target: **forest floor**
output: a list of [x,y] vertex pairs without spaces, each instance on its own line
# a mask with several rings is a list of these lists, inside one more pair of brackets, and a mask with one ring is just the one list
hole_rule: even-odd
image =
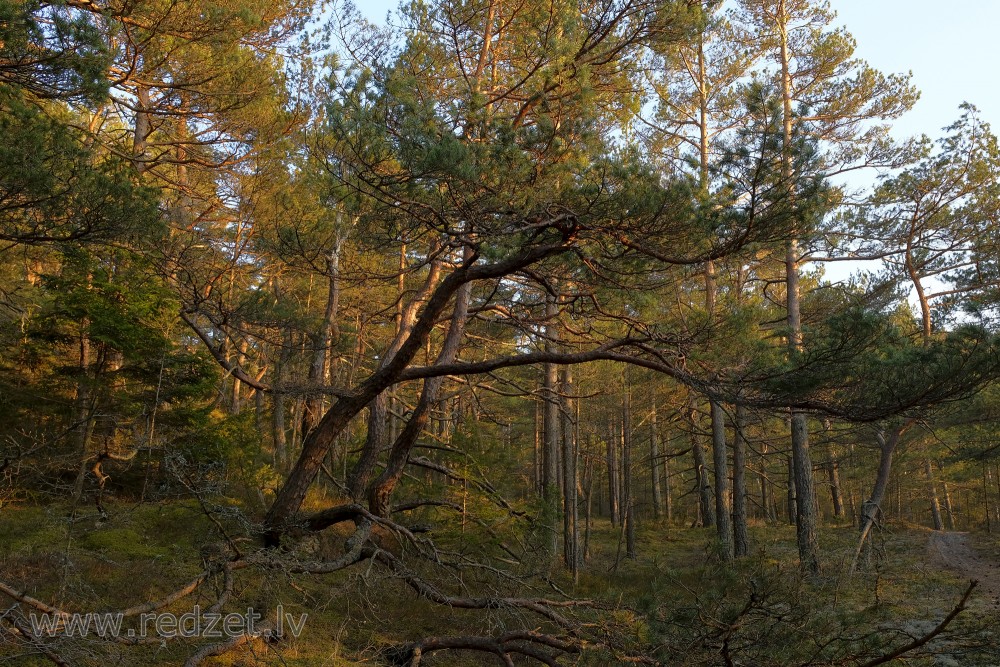
[[964,578],[979,581],[978,595],[973,598],[971,604],[977,606],[986,605],[991,608],[1000,608],[1000,558],[983,552],[982,548],[974,548],[970,534],[966,532],[943,532],[935,531],[930,534],[927,547],[929,562],[952,571]]
[[[825,525],[822,535],[824,574],[809,580],[798,576],[794,526],[751,525],[751,555],[729,566],[718,562],[713,529],[685,528],[651,520],[639,525],[637,559],[625,559],[620,528],[596,519],[590,538],[590,554],[577,583],[556,567],[539,587],[484,578],[469,569],[457,580],[446,570],[420,566],[442,588],[460,594],[467,590],[498,591],[506,595],[550,596],[553,590],[596,601],[612,619],[646,645],[655,645],[662,665],[720,665],[718,628],[735,627],[743,664],[778,666],[805,664],[863,665],[862,648],[878,655],[931,631],[955,604],[971,578],[980,580],[969,607],[946,632],[904,663],[924,667],[1000,666],[1000,535],[984,533],[937,533],[913,524],[890,523],[876,536],[871,554],[852,577],[845,574],[856,547],[857,529],[848,523]],[[69,507],[57,503],[6,507],[0,515],[0,580],[41,600],[75,611],[119,609],[169,594],[191,580],[205,567],[206,547],[218,543],[217,526],[192,499],[152,503],[110,503],[107,518],[81,509],[71,521]],[[488,632],[514,619],[431,603],[399,584],[399,578],[373,567],[360,567],[325,577],[248,569],[240,572],[229,609],[275,609],[278,602],[292,614],[309,613],[307,631],[276,646],[252,646],[205,662],[204,666],[262,665],[347,667],[384,664],[383,648],[430,636]],[[68,639],[51,645],[74,666],[107,665],[181,665],[201,643],[197,640],[145,646]],[[449,515],[434,507],[413,519],[435,524],[434,541],[449,553],[472,554],[490,547],[489,537],[447,522]],[[52,663],[0,632],[0,663],[30,666]],[[330,559],[342,553],[343,531],[333,530],[302,545],[304,558]],[[217,574],[201,590],[169,607],[178,614],[212,604],[222,583]],[[213,514],[233,534],[238,534],[243,516],[237,504],[219,499]],[[481,665],[482,655],[439,654],[427,665]],[[578,665],[622,665],[600,654],[583,654]],[[522,565],[506,563],[515,573],[540,571],[529,559]],[[812,654],[816,646],[826,647],[820,661]],[[741,623],[749,601],[758,605]]]

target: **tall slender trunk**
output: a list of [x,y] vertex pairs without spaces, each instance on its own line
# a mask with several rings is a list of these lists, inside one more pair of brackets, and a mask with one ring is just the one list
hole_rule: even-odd
[[734,556],[739,557],[748,555],[749,551],[748,519],[747,502],[748,495],[746,480],[746,454],[747,444],[745,436],[745,408],[741,405],[736,405],[734,419],[733,454],[733,526]]
[[673,521],[673,509],[672,486],[670,466],[671,457],[666,447],[663,448],[663,486],[664,514],[665,520],[668,527]]
[[[559,493],[559,451],[561,447],[559,416],[560,404],[558,393],[558,365],[546,362],[543,366],[543,397],[545,402],[543,410],[543,500],[546,517],[545,526],[549,533],[547,543],[550,556],[555,557],[558,547]],[[555,321],[558,315],[558,308],[555,296],[547,294],[545,310],[547,340],[544,345],[547,352],[555,352],[557,345],[555,339],[557,335]]]
[[944,529],[941,512],[939,499],[935,482],[930,458],[925,458],[925,473],[927,481],[931,512],[934,530],[941,531]]
[[657,428],[657,411],[655,401],[654,401],[650,418],[650,464],[653,513],[654,518],[659,519],[661,515],[663,502],[661,488],[659,435]]
[[[942,481],[942,487],[945,515],[946,523],[948,530],[953,531],[955,530],[955,522],[951,495],[948,483],[946,481]],[[941,471],[941,466],[938,462],[938,470]]]
[[89,320],[85,317],[81,323],[81,330],[79,340],[79,355],[78,362],[79,378],[77,383],[74,413],[74,426],[76,447],[79,454],[80,465],[74,485],[72,498],[74,506],[79,502],[82,496],[89,462],[89,455],[88,451],[93,422],[92,418],[91,381],[90,373],[91,369],[91,342],[88,334]]
[[760,448],[758,480],[761,497],[761,505],[765,522],[776,523],[778,519],[775,504],[773,501],[773,490],[768,479],[767,470],[767,460],[768,446],[766,442],[762,442]]
[[992,533],[992,525],[989,495],[990,488],[989,479],[990,474],[988,466],[984,464],[983,467],[983,492],[984,510],[986,529],[987,533]]
[[578,483],[576,442],[573,417],[573,391],[571,366],[563,366],[562,442],[563,448],[562,454],[564,483],[563,492],[564,539],[564,562],[570,570],[575,582],[578,577],[579,567],[578,510],[577,487]]
[[[323,319],[318,333],[311,337],[312,347],[312,357],[308,373],[308,383],[312,389],[317,389],[328,383],[329,379],[332,354],[332,347],[340,336],[338,323],[340,294],[340,257],[343,240],[338,232],[334,245],[327,254],[326,261],[327,295]],[[324,395],[318,391],[307,397],[304,409],[302,430],[305,435],[310,431],[323,415],[325,403]]]
[[720,546],[720,553],[723,561],[732,561],[734,557],[734,548],[731,515],[731,491],[728,470],[727,451],[725,433],[725,414],[721,406],[716,401],[710,401],[710,408],[712,412],[713,449],[713,460],[715,471],[715,487],[716,531]]
[[[816,509],[814,501],[813,473],[809,445],[807,415],[803,412],[792,409],[791,420],[792,455],[796,488],[796,512],[797,542],[801,567],[806,571],[814,574],[819,572],[819,558]],[[780,56],[783,111],[783,140],[782,175],[789,190],[790,204],[795,208],[792,157],[792,85],[790,69],[789,37],[787,32],[788,22],[785,0],[779,0],[778,25],[780,40]],[[788,344],[790,353],[794,356],[802,350],[802,336],[798,266],[799,256],[798,239],[793,237],[786,244],[786,277]]]
[[790,455],[787,459],[787,523],[790,525],[796,525],[796,497],[795,472],[793,459]]
[[618,447],[614,420],[610,418],[608,426],[608,435],[606,443],[606,463],[608,475],[609,510],[611,525],[616,527],[620,515],[619,498],[619,483],[620,479],[618,461]]
[[844,510],[842,494],[839,471],[839,462],[835,459],[831,459],[827,467],[831,492],[831,496],[835,518],[842,518],[844,514]]
[[696,432],[697,426],[693,399],[688,402],[687,419],[690,430],[690,442],[696,477],[695,481],[698,489],[699,511],[700,520],[703,527],[710,527],[715,525],[715,519],[713,506],[711,484],[706,464],[705,453],[700,439]]
[[542,403],[535,401],[534,426],[534,442],[532,476],[535,492],[540,498],[543,490],[542,479],[543,462],[542,447]]
[[632,446],[631,409],[631,390],[626,371],[625,387],[622,411],[622,477],[623,481],[622,490],[622,501],[624,505],[623,519],[626,531],[626,558],[633,559],[637,558],[636,543],[636,528],[635,505],[633,494]]

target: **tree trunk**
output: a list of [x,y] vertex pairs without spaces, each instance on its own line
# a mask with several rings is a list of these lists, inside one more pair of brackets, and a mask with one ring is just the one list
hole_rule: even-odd
[[793,460],[790,455],[787,459],[787,523],[794,526],[796,522],[796,496],[795,477]]
[[953,531],[955,530],[955,522],[950,490],[946,481],[942,481],[942,486],[944,505],[946,523],[948,530]]
[[[551,556],[555,557],[558,548],[559,490],[559,453],[561,446],[559,422],[560,403],[558,393],[558,365],[546,362],[543,366],[543,397],[545,401],[543,409],[543,498],[546,528],[549,532],[547,547]],[[558,313],[558,309],[555,296],[547,294],[545,311],[547,339],[545,343],[545,350],[552,353],[556,348],[555,338],[557,334],[555,323]]]
[[870,497],[862,503],[859,540],[852,563],[849,569],[849,574],[854,572],[859,557],[871,530],[883,513],[882,508],[890,478],[892,458],[895,449],[903,432],[913,423],[912,420],[901,426],[893,429],[887,438],[882,432],[875,433],[880,449],[880,459],[875,482]]
[[626,369],[625,389],[622,410],[622,440],[622,499],[624,510],[622,519],[625,523],[626,535],[626,558],[633,559],[637,558],[636,547],[636,532],[632,477],[632,444],[631,421],[631,388],[628,381]]
[[925,472],[927,481],[930,500],[930,506],[934,530],[938,531],[942,531],[944,527],[942,519],[939,499],[935,482],[930,458],[925,458]]
[[573,419],[573,399],[571,398],[573,391],[571,367],[563,366],[563,386],[562,455],[564,475],[563,495],[564,535],[564,560],[575,581],[578,579],[579,565],[578,514],[577,491],[578,480],[577,469],[577,455]]
[[93,422],[92,417],[90,378],[91,362],[91,342],[88,335],[89,320],[85,317],[81,323],[81,331],[79,339],[79,378],[77,383],[74,412],[74,426],[76,446],[79,455],[80,465],[74,485],[72,498],[74,506],[79,503],[82,496],[89,462],[89,455],[88,451]]
[[698,489],[699,511],[700,522],[703,527],[710,527],[715,525],[715,520],[712,497],[711,485],[707,469],[704,450],[700,439],[696,433],[696,427],[695,410],[693,400],[688,403],[687,417],[691,434],[690,439],[696,477],[695,481]]
[[671,458],[666,448],[664,448],[663,455],[663,488],[664,510],[665,521],[668,526],[673,522],[673,510],[672,487],[670,464]]
[[618,467],[618,446],[616,434],[616,430],[613,424],[613,420],[609,420],[608,431],[608,436],[606,446],[606,460],[608,475],[609,510],[611,525],[616,526],[620,515],[619,500],[619,481],[620,477]]
[[809,449],[806,415],[802,413],[795,413],[792,419],[793,458],[795,471],[796,493],[796,516],[797,538],[801,566],[805,572],[817,574],[820,568],[817,529],[817,518],[811,461]]
[[[388,394],[383,390],[374,395],[367,405],[369,412],[365,442],[360,457],[348,477],[348,488],[352,498],[357,500],[363,497],[379,458],[386,449],[388,425]],[[405,342],[409,339],[415,324],[419,308],[438,292],[437,288],[441,273],[441,259],[436,259],[430,263],[428,275],[420,291],[404,309],[398,330],[391,344],[383,355],[379,365],[379,371],[383,372],[396,358]],[[427,342],[429,336],[421,339],[414,347],[412,355]],[[437,248],[437,242],[431,242],[427,255],[435,255]],[[304,442],[308,437],[309,433],[303,433]]]
[[[792,455],[796,488],[796,513],[797,541],[801,568],[810,573],[819,573],[819,563],[816,509],[813,501],[814,495],[812,465],[809,449],[807,414],[792,409],[791,420]],[[783,136],[782,173],[794,207],[794,192],[792,154],[792,130],[793,120],[792,103],[791,58],[789,50],[788,17],[784,0],[779,0],[778,27],[780,38],[780,57],[783,112]],[[789,352],[794,357],[802,350],[802,334],[798,269],[799,249],[797,238],[793,237],[786,244],[786,288],[788,339]]]
[[843,517],[844,511],[841,487],[839,473],[839,463],[836,459],[832,459],[828,464],[827,469],[828,471],[834,515],[837,519]]
[[725,413],[717,401],[710,400],[710,404],[712,428],[712,442],[713,460],[715,472],[715,499],[716,531],[720,546],[720,555],[724,562],[732,561],[734,557],[734,549],[731,516],[732,509],[730,496],[731,492],[728,471],[727,451],[725,433]]
[[734,556],[741,557],[749,554],[748,520],[747,501],[748,495],[746,481],[746,452],[747,446],[744,429],[745,419],[745,408],[738,404],[735,409],[733,448],[733,528]]
[[[370,510],[375,514],[381,516],[388,516],[390,507],[390,496],[401,478],[413,447],[426,426],[433,406],[439,403],[439,394],[445,378],[441,375],[424,380],[421,394],[416,407],[402,431],[393,443],[383,472],[371,485],[367,492]],[[471,285],[466,283],[458,289],[448,331],[435,363],[444,364],[452,363],[456,359],[464,334],[468,314],[471,291]],[[468,260],[471,255],[471,250],[467,248],[464,259]]]
[[[328,383],[332,347],[339,337],[339,329],[338,325],[340,293],[340,254],[343,240],[338,232],[333,248],[328,253],[326,257],[327,295],[323,319],[320,330],[316,335],[311,337],[312,345],[312,357],[308,373],[308,383],[311,389],[316,389]],[[318,392],[309,395],[306,400],[303,415],[302,433],[308,433],[319,420],[323,413],[325,403],[323,394]]]
[[650,419],[650,459],[651,485],[653,512],[654,518],[659,519],[661,515],[663,502],[661,489],[660,458],[659,438],[657,428],[657,412],[655,402],[654,402]]

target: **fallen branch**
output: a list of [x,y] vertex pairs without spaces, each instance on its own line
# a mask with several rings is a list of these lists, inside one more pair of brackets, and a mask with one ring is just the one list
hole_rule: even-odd
[[897,649],[885,655],[863,664],[859,667],[872,667],[888,663],[911,651],[918,649],[926,644],[946,629],[949,624],[965,609],[970,596],[978,584],[978,580],[971,580],[960,601],[938,625],[928,633]]

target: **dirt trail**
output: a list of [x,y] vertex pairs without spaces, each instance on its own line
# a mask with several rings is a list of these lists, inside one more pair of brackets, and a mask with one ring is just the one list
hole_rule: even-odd
[[951,570],[968,579],[975,579],[980,582],[972,604],[978,603],[993,608],[1000,607],[1000,561],[980,555],[973,549],[968,533],[962,532],[932,532],[928,541],[928,555],[930,562]]

